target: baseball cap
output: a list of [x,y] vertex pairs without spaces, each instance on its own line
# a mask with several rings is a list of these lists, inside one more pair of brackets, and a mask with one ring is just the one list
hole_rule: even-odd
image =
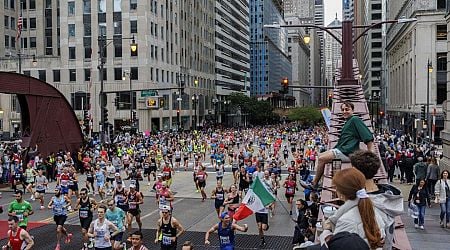
[[160,208],[161,211],[170,211],[170,209],[171,209],[169,205],[162,205]]
[[120,176],[120,173],[115,173],[116,178],[117,177]]
[[130,183],[129,188],[136,188],[136,185],[135,184],[131,184]]

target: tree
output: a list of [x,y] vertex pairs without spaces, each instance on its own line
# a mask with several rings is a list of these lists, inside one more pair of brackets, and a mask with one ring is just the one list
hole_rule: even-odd
[[325,122],[324,121],[322,115],[319,109],[315,107],[307,106],[309,107],[300,107],[290,110],[288,117],[291,121],[298,121],[303,125],[313,125],[321,123]]
[[230,110],[236,110],[240,108],[242,114],[247,115],[247,122],[253,125],[261,125],[274,123],[275,121],[279,121],[279,117],[273,112],[273,108],[270,103],[271,102],[265,101],[259,101],[255,98],[249,97],[241,93],[233,93],[229,95],[228,100],[230,100]]

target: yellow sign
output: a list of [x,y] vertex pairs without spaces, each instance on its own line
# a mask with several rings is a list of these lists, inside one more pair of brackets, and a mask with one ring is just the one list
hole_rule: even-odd
[[157,109],[159,108],[159,104],[158,97],[148,97],[146,101],[146,107],[149,108]]

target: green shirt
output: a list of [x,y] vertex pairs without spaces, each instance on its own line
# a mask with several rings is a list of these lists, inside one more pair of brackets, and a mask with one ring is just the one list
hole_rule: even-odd
[[25,212],[29,212],[28,213],[32,211],[32,207],[30,203],[24,200],[20,203],[17,202],[17,200],[14,200],[14,201],[10,203],[8,210],[9,213],[15,212],[17,217],[19,218],[19,224],[18,222],[19,227],[22,226],[27,226],[28,220],[28,216],[23,216],[24,211]]
[[338,142],[335,147],[337,149],[347,156],[359,149],[359,144],[361,141],[367,144],[368,142],[373,141],[373,136],[371,132],[361,119],[355,116],[351,116],[345,123],[342,128],[342,131]]

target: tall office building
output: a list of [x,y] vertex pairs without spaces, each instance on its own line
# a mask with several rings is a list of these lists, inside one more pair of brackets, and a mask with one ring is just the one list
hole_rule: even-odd
[[251,94],[248,79],[250,76],[250,33],[249,10],[248,0],[230,2],[228,1],[220,1],[216,2],[215,12],[216,20],[215,37],[216,51],[215,49],[216,59],[216,83],[218,100],[222,100],[227,95],[234,92],[241,92],[247,95]]
[[342,7],[343,13],[342,11],[343,16],[343,20],[354,20],[355,13],[354,8],[355,0],[342,0]]
[[[316,33],[317,35],[317,39],[311,43],[311,50],[315,56],[319,56],[318,63],[315,57],[312,57],[311,70],[311,79],[312,85],[323,86],[327,85],[325,75],[325,67],[326,57],[324,52],[325,46],[325,42],[324,31],[316,29],[313,33],[313,38]],[[314,0],[314,24],[319,26],[324,27],[324,0]],[[314,89],[312,98],[315,105],[323,105],[326,101],[326,97],[327,97],[325,89]],[[316,45],[318,42],[318,46]]]
[[[381,101],[381,81],[383,76],[382,67],[383,52],[382,31],[381,26],[379,27],[370,29],[358,42],[356,46],[357,48],[355,53],[360,67],[361,81],[366,98],[379,102]],[[355,1],[354,8],[354,25],[366,25],[382,21],[382,0],[368,0],[366,1]],[[355,35],[363,31],[360,29],[355,31]]]
[[[129,127],[133,110],[140,131],[155,129],[170,129],[178,126],[177,109],[180,109],[180,120],[183,127],[188,128],[193,125],[194,117],[198,118],[197,123],[201,125],[212,108],[211,100],[215,95],[214,7],[216,2],[212,0],[199,1],[193,0],[182,1],[92,0],[73,1],[43,0],[11,0],[2,2],[0,6],[0,14],[8,21],[0,32],[5,37],[0,44],[1,70],[18,72],[18,53],[22,54],[21,59],[22,73],[38,78],[52,85],[64,94],[79,118],[83,119],[83,110],[89,110],[93,120],[93,132],[99,131],[100,114],[99,95],[101,80],[99,67],[104,61],[103,81],[107,99],[106,107],[109,112],[109,121],[117,131]],[[12,133],[17,128],[18,106],[14,96],[11,101],[2,96],[0,103],[3,114],[3,132]],[[20,43],[15,43],[15,30],[17,19],[22,14],[23,28]],[[146,101],[153,95],[159,96],[158,108],[147,108]],[[139,49],[134,52],[130,51],[130,44],[134,41]],[[180,84],[185,86],[184,94],[176,93]],[[199,96],[194,106],[190,97]],[[104,57],[100,58],[101,47]],[[182,101],[176,101],[180,95]]]
[[[328,86],[333,86],[335,81],[335,76],[337,69],[337,67],[342,58],[341,51],[341,44],[334,38],[330,34],[326,33],[325,36],[325,80]],[[337,17],[326,27],[341,27],[342,25],[341,21]],[[330,31],[337,37],[341,37],[342,32],[341,29],[331,29]]]
[[250,2],[250,35],[251,39],[250,46],[250,74],[251,90],[250,92],[252,96],[265,96],[281,90],[281,80],[284,78],[291,80],[291,63],[288,56],[287,43],[287,29],[282,29],[264,28],[264,24],[273,24],[271,23],[285,24],[284,19],[282,0],[255,0]]

